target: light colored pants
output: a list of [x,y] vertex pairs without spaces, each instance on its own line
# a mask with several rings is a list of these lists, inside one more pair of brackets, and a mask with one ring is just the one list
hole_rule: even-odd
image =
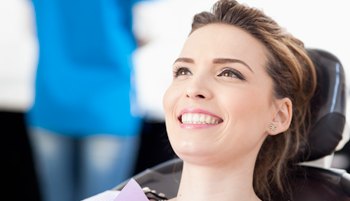
[[34,159],[42,195],[44,201],[78,201],[114,187],[132,176],[137,156],[139,145],[139,137],[118,137],[110,135],[97,135],[89,137],[79,138],[72,138],[68,136],[56,134],[42,129],[34,128],[29,130],[29,134],[33,150]]

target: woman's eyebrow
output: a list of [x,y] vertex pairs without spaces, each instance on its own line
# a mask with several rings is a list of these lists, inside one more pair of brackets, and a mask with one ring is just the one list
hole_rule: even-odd
[[180,57],[176,59],[174,63],[179,62],[191,63],[195,63],[193,59],[185,57]]
[[254,73],[254,72],[250,66],[243,61],[238,59],[226,58],[215,58],[214,60],[213,58],[213,63],[215,64],[219,64],[234,63],[239,63],[247,67],[250,71]]
[[[250,71],[254,73],[254,72],[250,66],[243,61],[238,59],[228,58],[217,58],[213,59],[213,61],[214,64],[218,64],[235,63],[239,63],[247,67]],[[174,63],[178,62],[191,63],[195,63],[193,59],[185,57],[180,57],[176,59]]]

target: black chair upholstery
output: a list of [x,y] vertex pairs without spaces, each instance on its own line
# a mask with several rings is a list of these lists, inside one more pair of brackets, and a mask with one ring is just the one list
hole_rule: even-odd
[[[164,193],[168,198],[176,197],[179,186],[183,163],[181,159],[177,158],[172,159],[145,170],[134,176],[133,179],[135,179],[141,187],[149,187],[150,189],[154,189],[158,192]],[[125,186],[128,180],[120,184],[113,189],[117,190],[121,190]]]
[[[295,176],[292,180],[293,201],[350,201],[350,174],[341,169],[316,167],[309,166],[302,163],[319,159],[334,153],[337,146],[341,140],[346,122],[346,86],[344,69],[337,57],[326,51],[317,49],[308,49],[309,54],[316,66],[318,82],[316,92],[312,100],[312,111],[313,117],[312,124],[312,128],[309,134],[308,141],[300,150],[297,160],[298,169],[292,174]],[[182,168],[182,161],[178,157],[141,172],[133,177],[142,187],[149,187],[165,194],[170,198],[176,196],[179,184]],[[121,190],[127,181],[115,187],[116,190]]]
[[[316,67],[318,80],[316,92],[311,102],[312,105],[313,123],[311,130],[308,136],[308,144],[303,147],[299,153],[298,162],[307,162],[315,160],[334,154],[338,145],[342,138],[346,122],[346,98],[347,100],[345,73],[342,65],[336,56],[326,51],[317,49],[308,49],[308,52]],[[346,171],[341,169],[316,167],[300,165],[298,170],[294,173],[295,177],[292,184],[293,194],[293,200],[298,201],[350,201],[350,175]]]
[[313,125],[311,131],[308,136],[308,144],[303,147],[300,151],[299,158],[299,162],[310,161],[318,159],[330,154],[334,153],[335,150],[340,141],[341,141],[346,119],[346,83],[344,69],[339,59],[330,53],[323,50],[313,49],[308,49],[308,52],[316,67],[317,77],[317,86],[315,94],[311,101],[313,118]]
[[292,175],[295,175],[295,179],[292,183],[293,199],[295,201],[350,201],[350,174],[344,170],[340,169],[329,169],[316,167],[304,166],[300,166],[300,169]]

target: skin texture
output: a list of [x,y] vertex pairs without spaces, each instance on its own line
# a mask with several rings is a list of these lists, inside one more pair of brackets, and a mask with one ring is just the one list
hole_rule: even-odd
[[[186,41],[178,59],[174,62],[174,79],[165,94],[163,100],[167,130],[172,147],[178,156],[184,160],[184,167],[178,195],[174,200],[196,200],[200,201],[219,199],[223,201],[228,200],[260,200],[255,194],[252,184],[253,174],[256,157],[264,140],[267,135],[274,135],[286,130],[290,124],[292,106],[289,98],[277,99],[273,96],[273,82],[266,72],[267,50],[261,43],[249,34],[235,26],[222,24],[210,24],[198,29],[191,34]],[[191,114],[186,116],[187,122],[182,121],[182,116],[187,114]],[[272,131],[270,127],[272,122],[277,128]]]

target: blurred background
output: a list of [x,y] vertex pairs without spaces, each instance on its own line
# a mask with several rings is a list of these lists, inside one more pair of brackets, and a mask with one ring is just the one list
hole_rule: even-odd
[[[210,0],[148,0],[138,3],[134,9],[134,21],[133,28],[139,44],[133,56],[135,67],[135,78],[138,97],[139,111],[143,118],[143,123],[141,131],[141,143],[139,149],[138,158],[134,173],[137,173],[175,156],[168,143],[163,120],[162,101],[162,96],[172,77],[171,67],[190,29],[192,17],[195,13],[204,10],[209,10],[214,1]],[[24,117],[33,100],[33,90],[38,50],[32,2],[27,0],[0,0],[0,119],[2,139],[1,154],[5,160],[5,168],[2,172],[2,178],[9,178],[1,181],[7,188],[7,194],[17,200],[39,200],[40,191],[37,185],[36,176],[33,166],[31,150],[28,140]],[[347,20],[350,16],[346,2],[341,0],[327,1],[308,0],[310,1],[296,0],[275,1],[267,0],[240,0],[243,2],[261,9],[275,20],[288,31],[303,41],[307,47],[323,49],[332,53],[340,59],[347,74],[348,86],[350,79],[350,31]],[[340,151],[334,161],[334,166],[344,168],[349,171],[349,160],[344,156],[350,153],[348,144]]]

